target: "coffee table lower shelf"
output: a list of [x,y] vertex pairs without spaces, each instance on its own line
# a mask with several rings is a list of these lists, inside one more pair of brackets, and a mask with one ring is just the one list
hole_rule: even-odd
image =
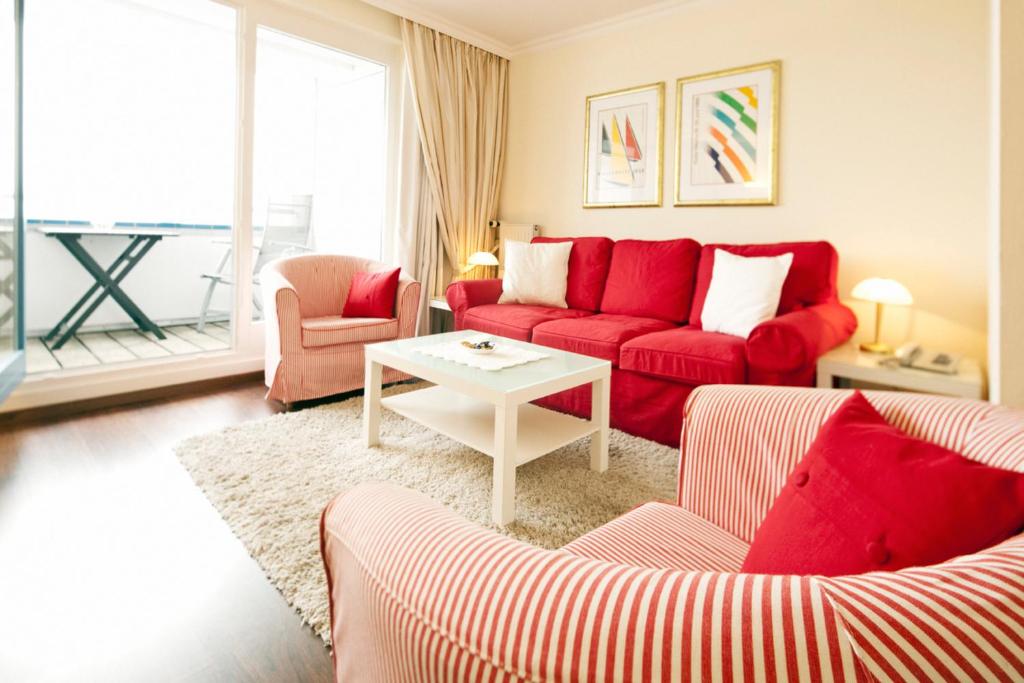
[[[495,454],[495,406],[440,386],[434,386],[380,399],[381,405],[407,418],[468,446],[493,458]],[[543,408],[532,404],[519,405],[515,463],[519,466],[599,431],[600,427],[589,421]]]
[[[515,520],[515,484],[517,467],[588,436],[590,469],[605,473],[609,464],[609,423],[611,380],[610,361],[495,336],[495,344],[535,352],[542,357],[529,363],[492,372],[458,364],[419,352],[423,347],[446,343],[455,344],[479,333],[467,330],[367,344],[364,348],[365,368],[363,423],[364,442],[368,448],[381,445],[381,412],[385,408],[489,456],[492,460],[492,520],[501,527]],[[590,421],[538,407],[530,401],[579,387],[589,387],[591,402]],[[387,397],[381,395],[384,366],[430,383],[430,387]]]

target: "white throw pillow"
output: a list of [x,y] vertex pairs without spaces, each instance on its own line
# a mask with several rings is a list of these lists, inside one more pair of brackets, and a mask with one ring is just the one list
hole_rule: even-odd
[[793,259],[793,253],[787,253],[772,257],[742,257],[720,249],[715,249],[712,277],[701,315],[701,323],[704,330],[747,338],[756,325],[775,317],[784,283]]
[[513,303],[542,305],[567,309],[566,298],[568,269],[568,262],[573,242],[531,244],[517,241],[506,241],[504,247],[504,272],[501,295],[497,303]]

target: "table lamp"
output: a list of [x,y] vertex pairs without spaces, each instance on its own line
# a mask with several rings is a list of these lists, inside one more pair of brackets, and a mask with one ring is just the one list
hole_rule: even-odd
[[471,271],[478,266],[481,267],[498,266],[499,262],[497,258],[493,253],[486,251],[478,251],[469,256],[467,264],[462,271],[463,275]]
[[857,283],[852,290],[851,294],[853,298],[875,303],[875,329],[873,342],[860,344],[860,349],[867,352],[883,354],[892,353],[892,347],[880,341],[880,333],[883,305],[909,305],[913,303],[913,297],[907,288],[895,280],[883,278],[870,278]]

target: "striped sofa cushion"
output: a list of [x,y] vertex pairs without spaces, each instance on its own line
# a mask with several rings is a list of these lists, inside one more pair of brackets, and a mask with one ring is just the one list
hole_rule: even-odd
[[645,504],[567,544],[562,550],[583,557],[644,567],[675,569],[685,571],[739,571],[750,545],[679,506],[658,502]]
[[301,323],[301,344],[306,348],[348,344],[365,343],[390,340],[397,337],[399,326],[398,319],[364,318],[345,318],[341,316],[324,316],[315,318],[302,318]]

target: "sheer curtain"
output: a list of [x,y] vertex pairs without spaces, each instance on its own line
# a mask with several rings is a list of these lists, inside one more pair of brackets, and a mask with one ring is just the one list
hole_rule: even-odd
[[419,138],[417,119],[407,70],[404,75],[401,132],[401,152],[399,176],[398,207],[396,213],[395,259],[405,272],[421,283],[421,298],[418,316],[417,334],[430,334],[430,315],[429,302],[431,298],[443,294],[443,248],[429,183],[426,179],[426,170]]
[[[419,131],[425,184],[428,197],[421,197],[419,205],[425,208],[428,199],[436,218],[437,234],[446,259],[434,252],[436,262],[446,261],[447,274],[458,274],[471,253],[490,249],[494,239],[486,224],[496,213],[504,156],[508,103],[508,60],[406,19],[401,20],[407,69]],[[432,254],[424,234],[417,243],[416,261]],[[432,270],[440,287],[448,283],[435,266]],[[416,223],[427,233],[431,229],[422,219]],[[434,291],[425,280],[424,291]]]

